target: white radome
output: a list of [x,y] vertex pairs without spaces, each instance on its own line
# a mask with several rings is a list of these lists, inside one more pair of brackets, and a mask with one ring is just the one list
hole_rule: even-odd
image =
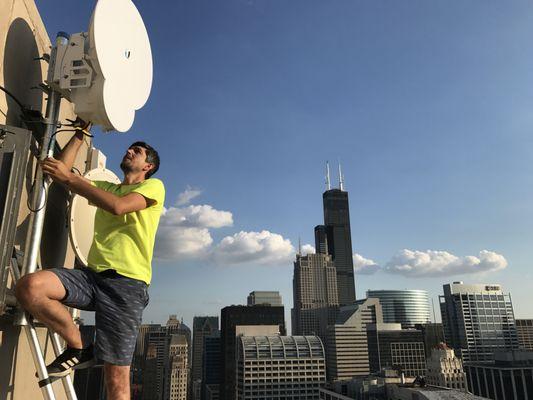
[[[69,213],[69,237],[77,259],[84,265],[88,265],[87,259],[92,244],[94,233],[94,221],[97,207],[92,205],[81,195],[75,194],[72,198]],[[120,184],[120,179],[112,171],[105,168],[96,168],[87,172],[84,177],[90,180],[108,181],[116,184]]]
[[130,129],[134,121],[135,111],[144,106],[150,94],[153,70],[151,48],[147,32],[140,14],[131,0],[98,0],[91,19],[88,35],[89,47],[87,51],[88,59],[94,70],[94,77],[91,87],[72,90],[71,99],[75,105],[75,111],[82,119],[90,121],[106,130],[116,130],[120,132],[125,132]]

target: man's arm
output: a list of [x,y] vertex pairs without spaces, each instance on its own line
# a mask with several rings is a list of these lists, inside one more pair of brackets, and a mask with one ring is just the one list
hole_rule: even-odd
[[62,161],[51,158],[47,158],[42,164],[42,170],[47,174],[55,181],[67,186],[70,190],[86,198],[89,202],[102,209],[115,215],[122,215],[127,213],[144,209],[153,203],[140,194],[133,192],[121,197],[96,187],[92,185],[90,181],[79,175],[72,173]]
[[63,162],[69,171],[71,170],[73,166],[78,152],[83,142],[84,133],[80,131],[76,131],[62,151],[58,158],[59,160]]

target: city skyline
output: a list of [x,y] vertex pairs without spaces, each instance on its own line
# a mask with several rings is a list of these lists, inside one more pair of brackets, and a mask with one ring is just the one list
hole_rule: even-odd
[[[125,147],[136,139],[145,139],[161,151],[162,164],[159,176],[167,185],[167,210],[161,225],[154,276],[144,322],[163,322],[169,314],[178,314],[191,327],[193,315],[217,315],[225,305],[244,304],[251,290],[277,290],[286,301],[286,322],[290,322],[292,268],[299,236],[306,250],[314,240],[312,229],[321,220],[325,162],[329,159],[334,171],[340,158],[350,199],[351,228],[358,298],[371,289],[425,289],[435,301],[445,283],[461,280],[470,283],[498,283],[513,296],[516,318],[530,318],[533,312],[526,283],[533,279],[529,268],[533,188],[530,184],[533,173],[530,111],[533,105],[527,89],[533,85],[530,73],[533,60],[526,38],[532,35],[533,4],[498,5],[481,3],[440,5],[414,3],[382,5],[340,2],[335,8],[319,2],[230,1],[219,4],[167,2],[165,14],[156,4],[138,2],[151,38],[154,57],[154,89],[146,107],[138,113],[134,127],[128,135],[96,135],[94,144],[107,155],[107,166],[116,172]],[[51,37],[57,31],[77,32],[85,30],[93,4],[80,3],[72,12],[65,1],[43,2],[36,2]],[[483,271],[477,274],[457,273],[477,269]]]

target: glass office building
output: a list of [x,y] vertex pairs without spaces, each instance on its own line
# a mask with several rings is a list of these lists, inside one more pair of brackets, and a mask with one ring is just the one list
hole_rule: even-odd
[[383,314],[383,321],[386,323],[400,323],[403,329],[415,328],[415,324],[425,324],[431,321],[431,315],[428,294],[426,290],[367,290],[367,298],[378,298],[380,302]]
[[447,344],[452,347],[465,363],[474,362],[492,362],[494,358],[494,351],[499,350],[510,351],[519,347],[513,309],[510,294],[504,294],[500,285],[472,284],[468,285],[461,282],[443,285],[444,295],[439,297],[445,339]]

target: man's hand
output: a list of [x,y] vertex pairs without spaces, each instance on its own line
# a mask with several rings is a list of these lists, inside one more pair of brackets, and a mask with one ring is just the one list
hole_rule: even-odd
[[50,157],[41,162],[41,166],[44,173],[48,175],[55,181],[68,186],[69,181],[70,181],[73,174],[62,161]]

